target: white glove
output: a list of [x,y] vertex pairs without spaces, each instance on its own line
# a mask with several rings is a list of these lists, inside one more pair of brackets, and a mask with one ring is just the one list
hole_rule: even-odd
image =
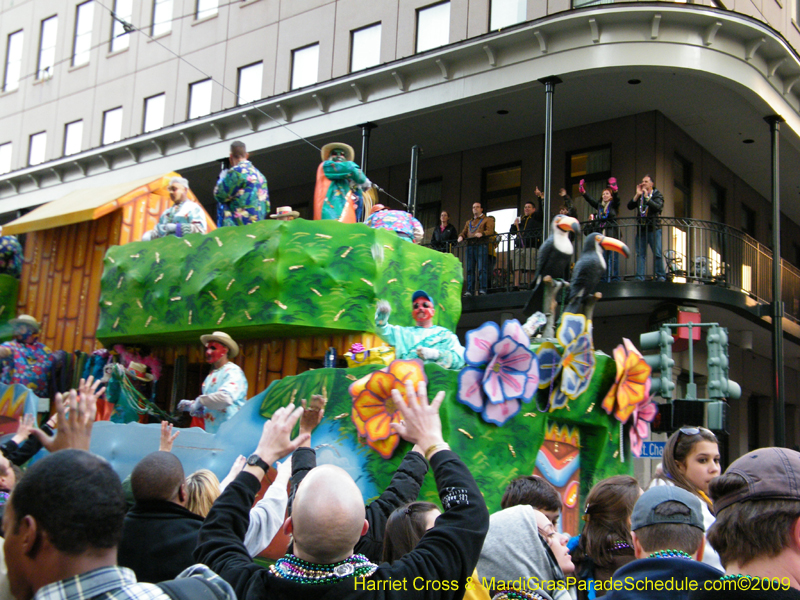
[[169,233],[175,233],[177,226],[175,223],[169,223],[165,225],[165,230]]
[[190,400],[181,400],[178,404],[177,409],[185,412],[189,412],[191,417],[203,417],[205,414],[205,408],[199,400]]
[[376,307],[375,319],[376,325],[381,326],[385,326],[391,313],[391,307],[389,303],[385,300],[379,300]]
[[441,355],[440,350],[424,347],[418,347],[416,350],[417,354],[421,359],[426,360],[432,360],[434,361],[439,359]]
[[190,412],[191,408],[194,401],[195,400],[185,399],[179,402],[177,406],[177,410],[185,412]]
[[366,191],[373,187],[374,184],[367,178],[365,182],[361,184],[360,185],[361,189]]
[[153,231],[148,231],[144,233],[142,237],[142,241],[151,241],[152,237]]

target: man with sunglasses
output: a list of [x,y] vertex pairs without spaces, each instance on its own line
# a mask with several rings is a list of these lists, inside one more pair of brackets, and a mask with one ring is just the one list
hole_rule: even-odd
[[188,198],[189,185],[187,179],[180,177],[172,177],[167,188],[173,205],[160,216],[159,221],[153,230],[146,232],[141,240],[146,241],[170,235],[181,237],[190,233],[207,233],[206,213],[200,205]]
[[344,223],[355,223],[364,221],[364,193],[374,186],[353,160],[355,156],[353,148],[345,143],[330,143],[322,147],[321,154],[322,162],[318,167],[314,199],[314,219],[337,220]]
[[434,301],[428,293],[420,289],[412,294],[412,314],[417,326],[406,327],[388,324],[388,319],[391,313],[391,307],[385,299],[378,302],[375,315],[376,331],[381,338],[396,349],[396,358],[405,360],[418,358],[426,362],[436,363],[444,368],[457,370],[464,366],[464,349],[455,334],[442,326],[433,325],[433,319],[435,314]]

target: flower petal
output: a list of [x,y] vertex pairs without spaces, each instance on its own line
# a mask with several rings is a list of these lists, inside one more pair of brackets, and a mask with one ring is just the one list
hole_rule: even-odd
[[500,426],[504,425],[505,423],[519,412],[521,408],[520,400],[512,399],[499,404],[487,404],[481,415],[484,421]]
[[366,430],[364,421],[359,417],[357,412],[354,407],[351,412],[351,419],[355,425],[358,432],[359,436],[364,437],[366,436]]
[[382,458],[387,459],[391,458],[391,457],[398,445],[401,437],[395,433],[384,439],[372,441],[368,439],[367,444],[381,455]]
[[369,390],[364,390],[353,403],[353,408],[356,412],[361,420],[365,422],[378,414],[386,412],[385,399],[377,397]]
[[424,370],[424,365],[422,361],[417,358],[412,360],[394,360],[389,366],[389,373],[393,374],[399,381],[404,383],[410,379],[414,384],[415,390],[417,385],[421,381],[427,381],[427,377]]
[[494,354],[501,366],[502,370],[513,370],[521,372],[527,372],[534,355],[526,346],[522,345],[510,338],[503,338],[493,346]]
[[586,319],[585,315],[568,313],[564,313],[561,318],[561,322],[557,331],[557,338],[565,347],[586,330]]
[[530,339],[524,331],[519,321],[515,319],[507,320],[503,323],[501,337],[508,337],[516,341],[526,348],[530,348]]
[[460,371],[458,378],[458,389],[457,400],[463,404],[468,406],[477,412],[481,412],[485,402],[482,385],[484,370],[473,367],[467,366]]
[[487,364],[491,358],[491,349],[500,337],[500,330],[497,324],[491,321],[485,323],[476,329],[468,331],[465,337],[466,342],[465,361],[472,366],[481,366]]
[[539,370],[539,387],[544,388],[549,387],[551,381],[557,377],[561,369],[561,354],[553,342],[543,342],[536,354],[538,360]]
[[525,402],[530,402],[538,391],[539,377],[539,369],[537,357],[534,355],[531,366],[526,376],[526,382],[524,391],[521,399]]
[[369,441],[374,441],[384,439],[390,436],[393,432],[389,426],[392,421],[392,416],[385,412],[375,416],[370,419],[365,421],[365,428],[366,436]]
[[494,356],[484,371],[482,381],[483,389],[489,402],[495,404],[503,402],[507,399],[503,393],[500,380],[500,365],[497,356]]

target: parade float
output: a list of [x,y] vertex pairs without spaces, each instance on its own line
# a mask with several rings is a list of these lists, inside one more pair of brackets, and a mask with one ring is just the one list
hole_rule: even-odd
[[[227,331],[243,347],[237,361],[250,381],[250,401],[213,436],[199,429],[184,430],[173,448],[188,472],[204,466],[224,477],[237,455],[251,453],[263,423],[277,408],[321,393],[328,401],[324,419],[311,438],[320,463],[335,463],[349,471],[368,500],[380,494],[409,447],[388,426],[400,417],[389,392],[404,389],[404,382],[426,380],[430,392],[446,391],[441,415],[446,439],[472,470],[492,512],[499,509],[502,492],[512,478],[538,473],[558,488],[564,503],[563,530],[575,533],[579,529],[582,501],[595,481],[616,474],[633,472],[632,454],[640,447],[655,414],[649,393],[649,368],[631,342],[622,339],[611,355],[593,347],[591,319],[582,314],[563,314],[551,337],[530,339],[518,322],[486,323],[466,335],[465,367],[453,371],[419,360],[393,360],[376,332],[375,311],[378,300],[387,300],[393,308],[392,324],[413,326],[410,299],[415,290],[424,289],[435,301],[435,323],[454,332],[461,313],[462,267],[455,257],[404,241],[394,233],[357,224],[301,220],[265,221],[242,227],[111,247],[104,258],[96,336],[104,345],[149,346],[167,369],[181,358],[199,364],[199,335],[215,330]],[[97,423],[91,448],[110,459],[123,478],[141,457],[158,447],[158,425]],[[330,347],[351,355],[347,368],[318,368]],[[437,500],[432,478],[428,478],[422,492],[423,499]]]

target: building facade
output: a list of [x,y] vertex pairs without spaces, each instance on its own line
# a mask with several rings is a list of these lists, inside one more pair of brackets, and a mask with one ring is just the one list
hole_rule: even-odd
[[[231,140],[242,139],[269,182],[272,206],[291,205],[309,217],[319,147],[335,139],[362,149],[362,123],[373,123],[366,166],[369,177],[385,191],[380,200],[397,209],[408,197],[410,156],[415,145],[422,149],[418,173],[417,213],[429,229],[443,208],[460,229],[478,200],[491,212],[518,211],[544,182],[545,94],[541,79],[555,76],[551,212],[558,212],[560,186],[573,195],[582,221],[592,212],[576,192],[579,179],[586,179],[597,193],[609,175],[619,180],[623,218],[634,215],[623,207],[644,175],[649,173],[665,196],[664,250],[672,250],[674,276],[665,284],[628,281],[604,288],[594,327],[598,347],[609,352],[621,335],[637,340],[639,333],[652,329],[664,307],[689,306],[731,330],[731,376],[743,386],[742,399],[731,401],[730,458],[772,441],[769,320],[772,213],[770,130],[763,118],[780,114],[780,178],[785,354],[787,445],[800,444],[800,374],[800,109],[800,0],[708,0],[693,2],[600,2],[589,0],[399,0],[376,2],[361,0],[89,0],[2,0],[0,33],[3,73],[0,105],[0,220],[7,222],[30,209],[73,192],[176,170],[188,178],[197,198],[213,211],[212,189]],[[525,294],[508,291],[507,279],[497,294],[465,300],[461,331],[492,318],[519,317]],[[705,234],[716,240],[735,240],[748,250],[734,255],[726,244],[702,241]],[[689,367],[681,355],[675,372],[680,386]],[[634,260],[622,264],[624,277],[634,273]]]

